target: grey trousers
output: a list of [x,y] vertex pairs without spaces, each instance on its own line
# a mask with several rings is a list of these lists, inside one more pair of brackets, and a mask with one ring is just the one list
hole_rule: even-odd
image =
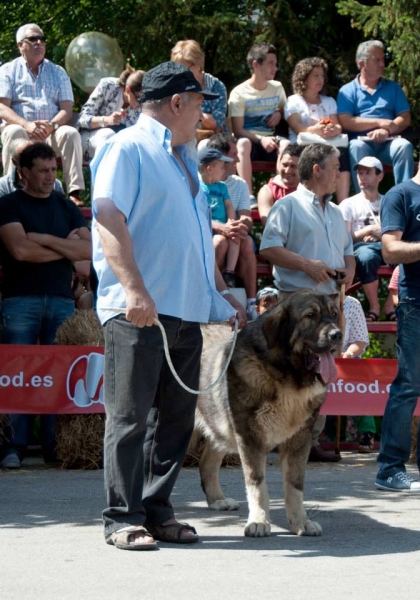
[[[174,511],[169,498],[184,460],[194,425],[194,416],[197,396],[185,391],[177,382],[170,371],[164,354],[162,336],[158,326],[138,328],[119,315],[105,324],[105,355],[104,392],[106,415],[104,451],[104,467],[107,507],[103,512],[105,535],[131,525],[158,525],[174,517]],[[183,321],[177,318],[158,315],[167,335],[171,358],[178,376],[191,388],[198,389],[202,338],[199,324]]]

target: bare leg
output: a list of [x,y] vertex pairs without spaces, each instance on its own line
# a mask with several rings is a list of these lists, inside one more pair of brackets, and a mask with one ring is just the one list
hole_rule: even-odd
[[246,182],[248,186],[251,195],[253,194],[252,187],[252,172],[251,155],[252,145],[251,141],[247,138],[239,138],[237,145],[238,155],[239,161],[237,165],[237,171],[239,176],[243,178]]
[[380,313],[380,305],[378,297],[378,280],[369,283],[362,286],[368,300],[371,311],[379,315]]
[[[394,311],[395,307],[394,300],[394,296],[395,292],[393,290],[389,290],[388,295],[386,299],[383,307],[383,311],[385,315],[387,315],[392,312]],[[396,305],[398,302],[397,300]]]
[[223,272],[225,268],[226,258],[227,253],[228,249],[228,240],[222,235],[217,234],[213,236],[213,243],[215,250],[216,262],[218,267],[221,272]]
[[226,270],[234,272],[237,264],[240,251],[240,240],[236,240],[228,239],[228,248],[226,264]]
[[337,201],[339,205],[344,199],[349,198],[350,192],[350,171],[344,171],[340,173],[340,177],[338,181],[336,193]]
[[243,281],[246,293],[248,299],[256,297],[257,289],[257,263],[254,248],[254,244],[251,237],[248,235],[246,239],[241,240],[238,264],[238,273]]

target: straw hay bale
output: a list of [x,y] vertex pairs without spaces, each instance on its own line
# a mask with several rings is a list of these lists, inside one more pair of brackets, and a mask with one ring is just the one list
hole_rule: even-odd
[[0,446],[3,444],[6,439],[4,432],[4,431],[6,424],[6,415],[0,414]]
[[63,469],[81,469],[88,470],[99,469],[103,467],[103,442],[105,419],[104,414],[87,414],[85,415],[60,415],[57,425],[57,435],[56,439],[57,447],[57,458]]

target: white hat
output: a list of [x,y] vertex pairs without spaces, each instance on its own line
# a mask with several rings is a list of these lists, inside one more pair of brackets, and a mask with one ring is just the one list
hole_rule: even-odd
[[363,158],[352,168],[356,171],[359,166],[363,166],[369,168],[375,168],[382,172],[383,172],[383,166],[380,160],[375,157],[371,156],[368,156]]

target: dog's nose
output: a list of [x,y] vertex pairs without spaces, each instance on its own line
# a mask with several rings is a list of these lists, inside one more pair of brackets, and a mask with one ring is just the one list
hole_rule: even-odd
[[333,341],[337,342],[341,340],[342,338],[342,334],[340,330],[339,329],[335,329],[328,333],[330,339]]

